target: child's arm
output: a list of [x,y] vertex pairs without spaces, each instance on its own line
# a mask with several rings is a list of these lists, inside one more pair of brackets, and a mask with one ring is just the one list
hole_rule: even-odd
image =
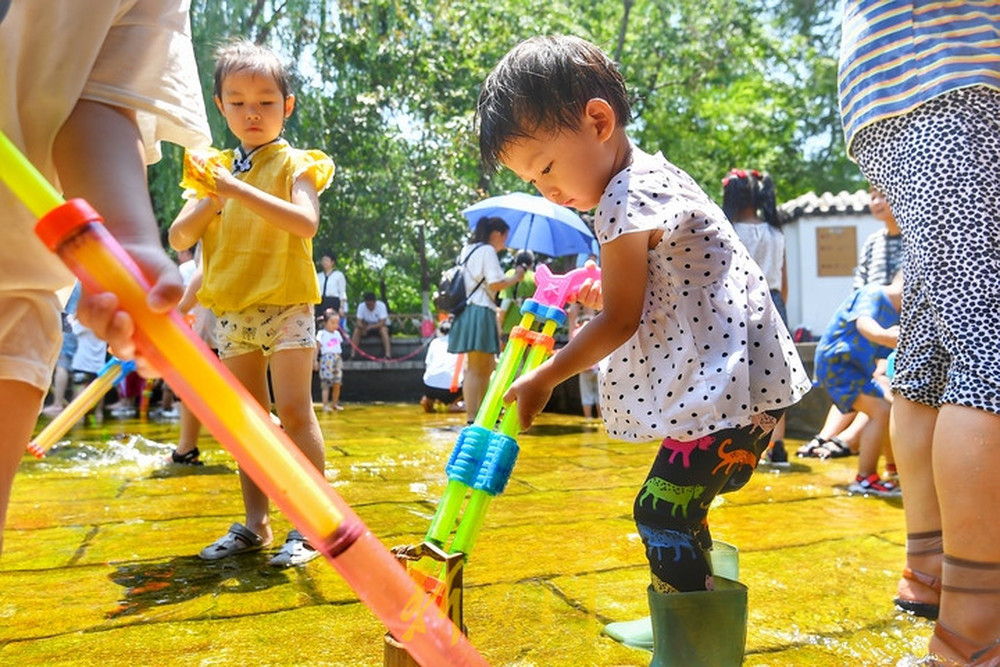
[[203,278],[203,272],[201,266],[198,266],[193,273],[190,281],[186,287],[183,295],[177,307],[180,312],[187,313],[196,305],[197,301],[196,295],[202,284]]
[[519,416],[522,429],[527,429],[546,404],[554,387],[564,380],[590,368],[629,339],[639,327],[647,281],[648,262],[647,255],[651,233],[636,232],[622,235],[602,247],[602,280],[600,285],[587,286],[587,306],[599,305],[603,299],[603,310],[584,327],[557,354],[533,371],[522,376],[513,383],[504,397],[506,403],[517,399]]
[[168,241],[171,247],[178,251],[193,247],[202,237],[207,227],[217,215],[222,203],[215,195],[199,199],[189,199],[184,205],[170,226],[168,234]]
[[[106,226],[138,264],[152,285],[147,298],[148,307],[157,312],[167,312],[177,304],[183,292],[183,285],[177,268],[162,248],[147,186],[144,152],[133,111],[81,99],[57,135],[53,148],[53,157],[65,197],[84,197],[103,217]],[[112,293],[91,294],[84,290],[79,303],[78,315],[82,322],[108,343],[119,358],[130,359],[135,356],[134,324],[130,316],[118,309],[118,298]],[[145,375],[152,374],[150,367],[139,358],[140,371]]]
[[513,274],[509,277],[505,276],[502,280],[488,284],[489,289],[497,293],[501,292],[515,285],[523,279],[526,269],[522,266],[516,266]]
[[856,321],[856,326],[859,334],[876,344],[891,348],[895,348],[898,342],[899,330],[899,325],[894,325],[888,328],[884,328],[871,317],[867,316],[859,316]]
[[315,184],[304,174],[293,183],[290,202],[274,196],[236,178],[224,168],[218,166],[215,171],[216,191],[221,197],[236,199],[243,205],[277,227],[293,235],[305,238],[312,238],[317,233],[319,222],[319,197]]

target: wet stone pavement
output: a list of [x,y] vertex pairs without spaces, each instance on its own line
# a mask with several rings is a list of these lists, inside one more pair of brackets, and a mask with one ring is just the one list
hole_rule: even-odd
[[[196,553],[243,516],[234,460],[205,434],[200,444],[204,468],[162,464],[177,436],[177,423],[111,419],[100,427],[78,427],[41,462],[26,456],[15,484],[0,568],[0,665],[383,665],[383,628],[324,559],[286,571],[265,564],[291,526],[275,514],[275,545],[263,552],[210,563],[198,560]],[[631,518],[631,504],[655,452],[655,446],[613,442],[598,423],[567,415],[544,414],[533,431],[520,437],[521,454],[506,492],[493,501],[465,572],[465,618],[473,644],[492,665],[517,666],[649,665],[649,656],[600,636],[604,623],[646,616],[645,589],[648,579],[643,550]],[[792,468],[779,472],[762,464],[746,489],[726,497],[710,514],[713,537],[739,547],[741,580],[749,586],[750,620],[745,665],[893,665],[910,655],[922,655],[932,624],[893,610],[892,599],[903,559],[904,529],[901,501],[847,496],[856,458],[824,462],[793,459]],[[327,478],[387,547],[420,542],[445,484],[443,467],[463,421],[459,415],[424,414],[417,405],[347,405],[343,413],[319,414],[327,445]]]

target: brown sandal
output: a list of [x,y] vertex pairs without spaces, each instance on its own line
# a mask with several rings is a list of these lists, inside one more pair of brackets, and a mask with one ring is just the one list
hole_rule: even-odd
[[[901,597],[895,597],[894,602],[899,609],[920,617],[935,620],[939,617],[939,604],[906,599]],[[904,567],[902,573],[903,578],[920,584],[934,591],[940,598],[941,590],[941,579],[923,572],[913,570],[908,567]]]
[[939,621],[935,624],[934,636],[951,650],[960,655],[966,667],[1000,667],[1000,639],[995,640],[985,647],[975,644],[966,638],[958,634]]

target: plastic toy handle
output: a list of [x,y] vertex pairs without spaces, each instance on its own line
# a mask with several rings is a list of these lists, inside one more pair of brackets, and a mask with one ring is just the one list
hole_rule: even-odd
[[92,409],[120,378],[135,369],[135,364],[132,360],[124,362],[113,358],[106,363],[95,379],[68,404],[27,446],[28,451],[39,459],[88,412]]

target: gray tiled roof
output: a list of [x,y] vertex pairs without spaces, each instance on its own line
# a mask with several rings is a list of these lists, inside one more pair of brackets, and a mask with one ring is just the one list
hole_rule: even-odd
[[867,190],[860,189],[853,193],[842,191],[836,194],[829,192],[818,195],[814,192],[809,192],[779,205],[779,211],[786,223],[802,217],[812,217],[851,214],[859,214],[868,213],[870,198]]

